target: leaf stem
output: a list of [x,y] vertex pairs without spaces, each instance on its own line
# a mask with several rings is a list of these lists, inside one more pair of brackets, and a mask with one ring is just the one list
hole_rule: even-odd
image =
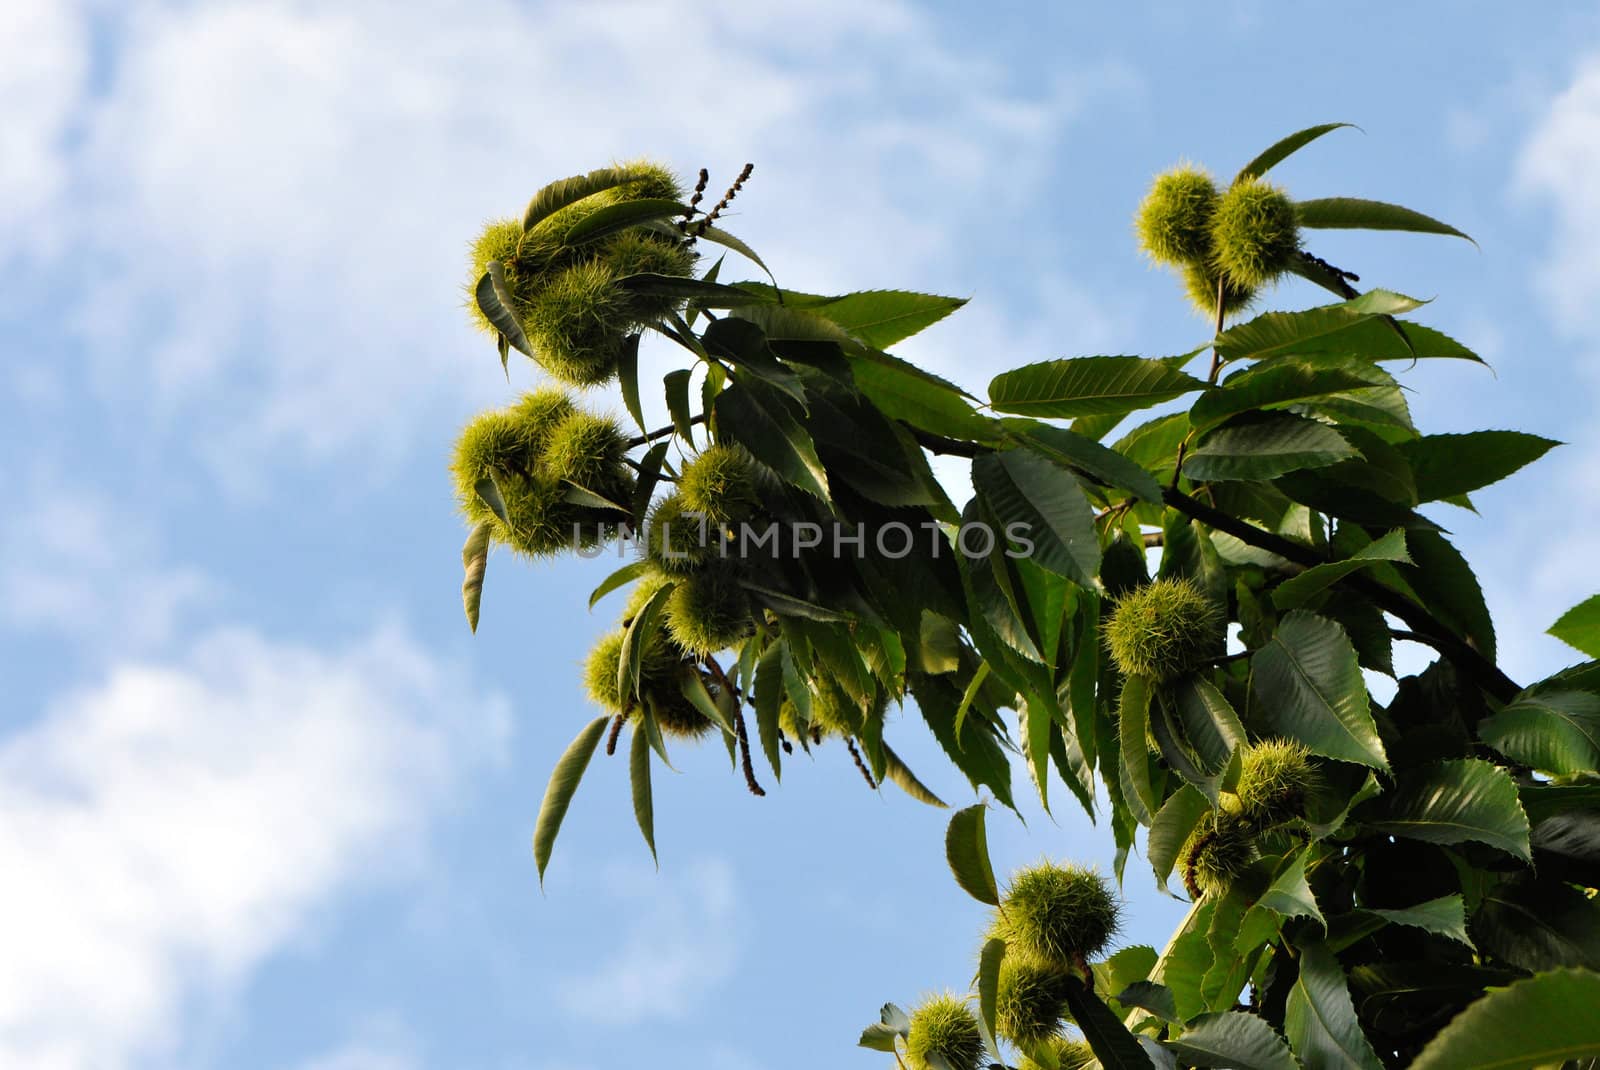
[[[667,436],[676,430],[675,424],[666,426],[633,438],[627,441],[624,448],[630,450],[646,444],[656,439]],[[706,414],[702,413],[692,417],[689,421],[690,425],[703,424],[706,419]]]

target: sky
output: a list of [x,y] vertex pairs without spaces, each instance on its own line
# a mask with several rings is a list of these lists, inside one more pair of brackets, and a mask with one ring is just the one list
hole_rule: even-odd
[[[466,245],[484,220],[512,214],[547,180],[640,155],[723,184],[748,160],[756,172],[726,220],[793,289],[915,288],[973,300],[900,353],[979,392],[998,369],[1057,356],[1185,352],[1209,332],[1133,247],[1129,217],[1152,174],[1186,158],[1226,175],[1282,134],[1322,121],[1352,121],[1275,172],[1294,196],[1358,195],[1399,202],[1448,220],[1478,240],[1320,232],[1311,249],[1374,284],[1435,300],[1416,317],[1473,345],[1494,368],[1430,361],[1403,374],[1425,431],[1523,428],[1569,444],[1476,500],[1481,514],[1435,512],[1482,576],[1509,674],[1527,683],[1578,659],[1542,631],[1600,584],[1600,478],[1591,464],[1600,433],[1600,9],[1563,2],[1511,19],[1501,4],[1121,5],[701,2],[520,3],[7,0],[0,12],[0,854],[0,1066],[61,1070],[593,1070],[630,1065],[725,1070],[883,1064],[853,1042],[882,1002],[967,985],[984,912],[947,877],[940,812],[862,783],[846,754],[826,746],[753,799],[716,746],[676,752],[681,773],[656,775],[658,871],[634,828],[623,762],[595,759],[540,891],[528,841],[550,766],[590,717],[577,665],[617,610],[584,602],[611,562],[491,560],[478,635],[461,619],[459,543],[445,460],[460,425],[539,381],[527,361],[507,381],[460,308]],[[990,841],[1000,871],[1046,857],[1110,866],[1111,845],[1058,789],[1056,813],[991,814]],[[1125,943],[1161,943],[1185,905],[1158,895],[1137,857],[1127,866]],[[886,736],[936,792],[963,805],[975,798],[908,712]],[[1286,284],[1275,306],[1319,304],[1316,293]],[[674,359],[660,348],[645,355],[647,383]]]

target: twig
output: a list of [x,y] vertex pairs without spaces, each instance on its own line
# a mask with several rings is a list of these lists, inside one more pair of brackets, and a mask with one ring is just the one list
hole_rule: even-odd
[[853,737],[846,737],[846,745],[857,767],[870,788],[876,790],[878,786],[856,745]]
[[746,163],[740,173],[721,199],[705,217],[700,220],[692,236],[697,238],[703,235],[708,227],[718,218],[721,213],[733,200],[753,171],[753,163]]
[[736,709],[733,716],[737,744],[739,748],[742,768],[748,789],[753,795],[765,797],[766,793],[757,781],[754,774],[746,723],[741,711]]
[[626,714],[618,713],[614,719],[607,739],[605,753],[609,757],[615,754],[623,724],[626,719]]
[[[1366,596],[1384,611],[1408,624],[1417,641],[1433,647],[1499,702],[1508,702],[1523,689],[1492,661],[1425,610],[1396,591],[1358,572],[1336,581]],[[1309,567],[1327,563],[1328,559],[1309,547],[1272,533],[1195,499],[1171,486],[1162,491],[1164,503],[1180,512],[1261,549],[1265,549],[1293,562]],[[935,453],[972,458],[991,451],[989,447],[917,430],[914,437],[923,447]]]
[[[676,425],[672,424],[655,430],[628,440],[624,449],[633,449],[670,434],[676,431]],[[694,425],[704,423],[706,419],[706,414],[702,413],[690,418],[689,425]]]
[[[1216,385],[1222,366],[1222,360],[1217,340],[1223,331],[1225,323],[1225,294],[1226,275],[1219,270],[1215,311],[1214,337],[1210,367],[1207,378],[1208,387]],[[1178,486],[1189,443],[1194,434],[1192,427],[1180,442],[1171,484],[1174,489]]]
[[[1417,641],[1432,647],[1453,663],[1489,694],[1501,702],[1508,702],[1523,689],[1473,646],[1456,635],[1429,612],[1396,591],[1361,573],[1353,573],[1338,582],[1366,596],[1382,610],[1406,623]],[[1173,488],[1163,491],[1163,501],[1171,507],[1258,548],[1268,550],[1286,559],[1308,567],[1327,563],[1328,559],[1309,547],[1263,529],[1203,503]]]

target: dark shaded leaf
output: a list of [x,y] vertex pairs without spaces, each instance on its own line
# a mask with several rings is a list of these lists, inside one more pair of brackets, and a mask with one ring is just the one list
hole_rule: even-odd
[[1009,433],[1060,465],[1081,473],[1094,482],[1129,491],[1147,502],[1160,502],[1160,486],[1147,471],[1123,455],[1075,431],[1040,422],[1008,419],[1002,422]]
[[788,410],[782,397],[767,389],[758,389],[755,384],[737,381],[716,398],[716,411],[719,428],[747,447],[753,455],[791,483],[825,502],[829,500],[828,479],[811,437]]
[[1263,1019],[1253,1014],[1229,1011],[1204,1015],[1189,1024],[1178,1037],[1167,1042],[1168,1046],[1193,1066],[1232,1068],[1236,1070],[1301,1070],[1284,1039]]
[[1544,772],[1562,775],[1600,770],[1600,695],[1578,691],[1541,691],[1534,694],[1521,696],[1478,725],[1478,735],[1482,741],[1515,761]]
[[1567,1060],[1600,1056],[1600,1016],[1593,1009],[1600,1006],[1600,974],[1584,970],[1562,969],[1516,982],[1507,987],[1490,990],[1440,1030],[1411,1064],[1411,1070],[1513,1070],[1517,1068],[1561,1065]]
[[1357,456],[1357,451],[1337,431],[1323,423],[1288,413],[1272,413],[1246,419],[1221,427],[1202,438],[1199,445],[1187,455],[1184,473],[1195,481],[1250,480],[1269,479],[1299,469],[1323,467]]
[[1072,1019],[1078,1026],[1104,1070],[1153,1070],[1151,1059],[1123,1023],[1100,998],[1074,978],[1066,983],[1064,987]]
[[1357,812],[1371,830],[1434,843],[1451,844],[1472,841],[1488,844],[1526,861],[1530,860],[1529,821],[1519,802],[1516,784],[1504,770],[1479,758],[1441,762],[1403,772],[1394,791]]
[[1543,456],[1547,451],[1562,443],[1539,436],[1520,432],[1487,430],[1460,434],[1429,435],[1399,443],[1396,447],[1409,463],[1414,475],[1420,502],[1444,500],[1493,484]]
[[1092,586],[1099,569],[1100,547],[1094,524],[1093,511],[1076,480],[1046,458],[1027,449],[1013,449],[978,456],[972,466],[974,484],[1005,530],[995,532],[996,539],[1031,543],[1031,550],[1024,544],[1024,556],[1042,568],[1085,586]]

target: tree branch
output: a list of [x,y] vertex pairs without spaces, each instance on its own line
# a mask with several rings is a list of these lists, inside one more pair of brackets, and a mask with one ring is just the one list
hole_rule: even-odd
[[[1523,689],[1479,651],[1454,633],[1424,608],[1368,576],[1357,573],[1342,578],[1339,582],[1366,596],[1382,610],[1405,622],[1414,634],[1415,640],[1432,647],[1492,696],[1503,703],[1509,701]],[[1308,567],[1328,563],[1327,559],[1309,547],[1263,529],[1203,503],[1173,488],[1166,488],[1162,498],[1168,506],[1252,545]]]
[[[672,433],[676,430],[676,425],[672,424],[633,438],[627,441],[625,448],[630,450]],[[702,413],[693,417],[689,420],[690,426],[705,423],[706,415]]]

